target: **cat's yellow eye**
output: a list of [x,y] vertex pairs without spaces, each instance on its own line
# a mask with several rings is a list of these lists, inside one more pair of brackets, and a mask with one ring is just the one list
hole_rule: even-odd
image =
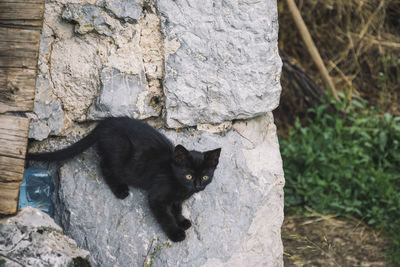
[[186,175],[186,179],[191,180],[192,179],[192,175],[188,174]]
[[202,179],[204,180],[206,180],[210,177],[206,176],[203,176]]

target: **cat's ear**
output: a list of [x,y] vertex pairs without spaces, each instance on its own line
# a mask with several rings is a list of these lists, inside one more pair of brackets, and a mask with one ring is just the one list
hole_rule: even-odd
[[184,165],[187,163],[189,156],[189,152],[186,148],[181,145],[177,145],[174,150],[173,154],[173,158],[174,162],[180,165]]
[[207,165],[213,167],[217,166],[218,162],[219,162],[219,158],[221,150],[221,148],[219,148],[217,149],[205,152],[204,153],[204,160],[206,164]]

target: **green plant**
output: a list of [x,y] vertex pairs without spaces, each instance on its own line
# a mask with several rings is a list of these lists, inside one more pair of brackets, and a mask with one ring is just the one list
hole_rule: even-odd
[[311,118],[307,125],[303,125],[297,120],[294,128],[289,134],[288,139],[280,141],[281,150],[284,166],[286,180],[285,193],[285,203],[288,207],[293,206],[308,206],[320,213],[335,213],[354,216],[360,218],[377,229],[382,230],[392,239],[393,261],[400,263],[400,117],[394,117],[389,114],[380,115],[376,109],[369,108],[363,99],[355,97],[349,102],[343,96],[339,102],[331,99],[314,109],[309,110]]
[[[153,267],[153,262],[156,255],[165,247],[171,248],[173,246],[168,241],[164,242],[162,242],[158,239],[153,239],[150,245],[150,247],[148,253],[145,258],[145,260],[143,264],[143,267]],[[157,243],[157,245],[153,248],[153,245],[154,241],[158,242]],[[153,250],[150,254],[150,252],[152,248],[154,249]]]
[[397,102],[395,98],[398,98],[398,89],[399,79],[398,79],[400,68],[400,59],[396,54],[392,54],[389,56],[380,58],[380,62],[382,66],[382,71],[378,72],[378,78],[377,76],[378,83],[377,85],[379,93],[379,106],[387,111],[391,104],[391,102],[395,103]]

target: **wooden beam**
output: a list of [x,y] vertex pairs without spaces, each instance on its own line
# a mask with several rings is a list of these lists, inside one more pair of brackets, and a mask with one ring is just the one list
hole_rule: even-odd
[[22,182],[24,171],[24,164],[28,137],[29,119],[24,117],[19,117],[7,115],[0,115],[0,213],[5,214],[11,214],[16,212],[18,203],[19,187]]
[[0,4],[0,214],[11,214],[16,213],[18,204],[19,187],[23,179],[25,158],[28,136],[29,122],[29,118],[1,114],[9,112],[20,112],[33,111],[33,106],[36,82],[36,75],[39,50],[40,35],[43,23],[44,3],[45,0],[1,0]]
[[21,183],[17,182],[7,183],[0,182],[0,213],[3,214],[12,214],[16,213],[18,205],[19,189],[19,187]]
[[23,179],[25,159],[25,155],[27,146],[29,123],[29,118],[1,114],[9,112],[22,112],[33,111],[33,106],[36,83],[36,75],[39,52],[39,44],[43,21],[44,5],[44,0],[0,0],[0,213],[5,214],[11,214],[16,213],[18,204],[19,187]]
[[0,5],[0,113],[11,112],[20,112],[33,111],[33,105],[36,82],[36,74],[39,51],[40,34],[42,29],[44,6],[44,0],[1,0]]
[[295,0],[286,0],[288,6],[296,25],[303,40],[310,55],[317,67],[321,75],[324,82],[328,85],[332,92],[332,94],[335,99],[339,99],[336,89],[332,80],[321,57],[315,44],[301,15],[294,1]]
[[[26,151],[29,123],[29,119],[24,117],[20,117],[5,115],[0,115],[0,156],[7,157],[15,159],[20,159],[24,160]],[[0,181],[4,181],[2,176],[0,171]],[[10,164],[15,163],[15,161],[8,163]],[[2,161],[4,164],[4,160],[0,160],[0,164]]]
[[0,68],[26,68],[36,70],[37,66],[38,55],[40,35],[40,32],[36,30],[16,29],[12,28],[0,28]]
[[24,159],[8,157],[4,156],[0,156],[0,181],[7,182],[20,182],[21,178],[22,176],[23,178],[24,170]]
[[0,27],[12,28],[29,29],[42,30],[42,25],[44,6],[44,0],[2,0],[0,3]]
[[0,67],[0,113],[4,113],[10,111],[32,111],[35,93],[36,71],[31,69],[14,68],[10,68],[2,69]]

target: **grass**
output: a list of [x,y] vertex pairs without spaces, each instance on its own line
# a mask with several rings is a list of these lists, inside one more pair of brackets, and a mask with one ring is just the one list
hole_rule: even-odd
[[310,209],[305,209],[304,215],[292,215],[286,216],[282,229],[282,238],[285,250],[284,255],[284,266],[377,266],[387,266],[385,259],[384,252],[387,247],[382,237],[375,231],[359,220],[350,218],[342,219],[337,215],[326,215],[318,213]]
[[309,110],[310,118],[307,124],[302,126],[297,119],[294,129],[290,133],[288,138],[280,141],[281,150],[286,178],[285,197],[285,206],[290,207],[301,207],[308,206],[322,214],[336,214],[353,216],[360,219],[378,230],[382,230],[390,239],[392,245],[388,254],[390,261],[394,264],[400,264],[400,119],[389,114],[380,115],[379,111],[368,106],[362,98],[354,97],[349,101],[342,95],[341,101],[330,99],[318,107]]

